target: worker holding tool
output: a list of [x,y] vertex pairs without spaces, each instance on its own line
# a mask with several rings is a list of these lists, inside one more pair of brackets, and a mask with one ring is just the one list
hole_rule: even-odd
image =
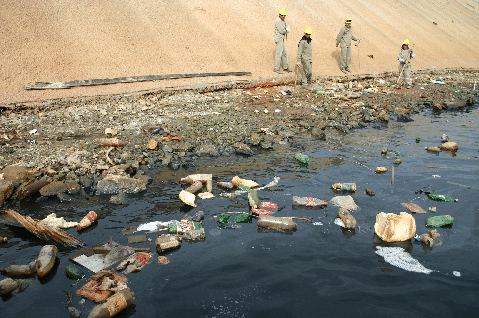
[[411,59],[415,57],[415,54],[412,49],[409,48],[410,41],[408,39],[404,39],[401,49],[398,55],[399,65],[399,69],[398,88],[400,85],[402,75],[405,79],[405,83],[406,81],[407,88],[410,88],[412,84],[411,75]]
[[276,44],[275,57],[274,72],[281,74],[283,73],[280,69],[281,65],[282,65],[284,71],[288,72],[292,72],[289,67],[287,51],[285,47],[285,40],[287,35],[290,31],[290,27],[286,24],[285,19],[286,15],[287,15],[286,11],[283,7],[279,12],[279,15],[275,22],[274,35],[274,40]]
[[309,27],[307,27],[304,32],[304,34],[300,41],[298,45],[297,58],[297,67],[303,67],[302,85],[307,87],[308,89],[312,82],[312,47],[311,43],[312,39],[311,40],[312,29]]
[[347,17],[345,21],[345,26],[341,28],[341,29],[337,37],[336,46],[337,47],[341,44],[341,53],[340,68],[343,73],[351,72],[349,66],[351,59],[351,40],[358,41],[360,40],[352,34],[351,22],[351,18]]

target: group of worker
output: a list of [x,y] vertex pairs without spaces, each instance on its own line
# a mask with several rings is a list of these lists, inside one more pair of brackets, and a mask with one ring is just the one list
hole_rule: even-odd
[[[287,51],[285,47],[285,39],[287,35],[291,30],[285,20],[287,13],[283,7],[279,12],[279,15],[275,22],[274,35],[274,40],[276,44],[275,53],[275,57],[274,72],[282,74],[281,68],[286,72],[292,72],[289,66]],[[298,69],[302,66],[303,72],[301,83],[308,88],[312,83],[312,48],[311,41],[312,29],[308,26],[304,32],[303,36],[299,42],[296,59]],[[351,24],[352,20],[349,17],[345,19],[345,24],[338,33],[336,40],[336,47],[341,46],[340,70],[346,74],[351,71],[349,67],[351,60],[351,41],[357,41],[357,46],[360,40],[353,35]],[[412,85],[411,74],[411,59],[415,57],[413,50],[409,48],[410,41],[406,39],[402,43],[401,49],[398,55],[399,65],[399,73],[398,85],[403,76],[408,88]]]

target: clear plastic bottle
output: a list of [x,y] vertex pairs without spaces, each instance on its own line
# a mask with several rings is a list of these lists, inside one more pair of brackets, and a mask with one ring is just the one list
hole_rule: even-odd
[[326,206],[328,205],[327,201],[324,201],[316,198],[310,197],[304,197],[294,196],[293,195],[292,200],[293,205],[299,205],[308,206],[321,207]]
[[38,257],[35,262],[36,269],[38,276],[42,277],[49,273],[53,267],[53,266],[55,262],[58,249],[55,245],[44,245],[41,250]]
[[8,294],[12,292],[18,288],[18,282],[15,280],[11,278],[7,278],[0,281],[0,295],[4,295]]
[[231,190],[235,188],[235,187],[232,182],[217,182],[217,185],[223,188],[225,188]]
[[195,181],[186,189],[184,190],[194,194],[202,189],[203,185],[201,181]]
[[291,217],[277,217],[261,215],[258,217],[258,221],[257,223],[258,227],[266,227],[272,229],[291,230],[295,229],[297,225],[296,224],[292,219]]
[[182,181],[189,183],[193,183],[196,181],[201,181],[202,183],[206,183],[206,181],[211,180],[212,180],[212,174],[194,174],[190,175],[186,176],[188,177],[182,178],[179,180]]

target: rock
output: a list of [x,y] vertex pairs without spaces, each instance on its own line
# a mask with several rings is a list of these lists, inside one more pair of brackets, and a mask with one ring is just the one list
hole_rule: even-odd
[[215,157],[219,156],[219,153],[217,149],[214,145],[210,144],[205,144],[207,145],[203,145],[196,147],[196,154],[199,156],[208,156]]
[[252,145],[256,146],[259,145],[262,140],[261,136],[257,133],[252,133],[250,136],[249,141]]
[[440,149],[447,150],[457,150],[458,148],[458,147],[457,143],[453,142],[446,142],[442,144],[441,143]]
[[147,181],[133,178],[127,176],[113,175],[108,175],[97,183],[97,194],[116,194],[121,192],[130,193],[137,193],[146,190]]
[[4,202],[10,198],[13,192],[15,187],[13,183],[13,182],[5,180],[0,180],[0,206],[3,205]]
[[314,127],[316,128],[312,128],[311,133],[312,137],[318,139],[322,140],[326,140],[326,135],[323,131],[322,129],[318,128]]
[[248,156],[254,155],[254,153],[250,148],[249,146],[243,143],[236,143],[232,145],[236,153],[246,155],[250,155]]
[[68,190],[68,186],[62,181],[57,181],[49,184],[41,188],[39,191],[41,195],[46,197],[50,196],[54,196],[58,194],[59,193],[63,193],[67,191]]
[[23,182],[27,181],[34,177],[34,174],[39,170],[35,168],[28,168],[23,166],[15,165],[9,165],[11,166],[6,166],[2,171],[1,169],[0,174],[3,174],[3,179],[6,181],[11,181],[14,185],[16,187],[20,186]]
[[157,141],[153,139],[149,139],[146,145],[146,149],[150,150],[154,150],[157,147],[158,143]]
[[81,160],[78,158],[74,156],[69,156],[66,158],[68,166],[74,169],[80,167],[81,167]]
[[414,217],[406,212],[402,212],[398,215],[393,213],[388,213],[380,212],[376,217],[376,222],[374,228],[375,232],[383,241],[388,242],[396,242],[409,240],[415,236],[416,230],[416,225]]
[[450,109],[462,108],[466,106],[467,105],[467,101],[459,100],[455,100],[453,101],[447,101],[443,102],[442,106],[445,108]]
[[123,192],[121,192],[117,194],[119,195],[113,196],[111,196],[109,202],[113,204],[126,204],[127,202],[127,197],[125,193]]

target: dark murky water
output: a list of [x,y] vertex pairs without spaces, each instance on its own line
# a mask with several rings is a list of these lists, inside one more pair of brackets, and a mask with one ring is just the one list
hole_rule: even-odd
[[[407,123],[391,122],[385,127],[375,125],[349,134],[335,133],[325,142],[302,138],[295,140],[292,147],[261,153],[253,158],[236,158],[200,159],[188,170],[159,170],[145,194],[130,196],[128,205],[118,206],[108,204],[108,196],[60,204],[55,198],[35,205],[30,202],[10,206],[19,212],[40,219],[53,212],[68,219],[78,220],[91,209],[99,213],[99,223],[79,236],[89,247],[112,239],[126,245],[126,237],[120,234],[123,228],[152,221],[167,221],[203,210],[206,216],[204,224],[207,235],[205,242],[184,243],[180,249],[167,254],[171,264],[157,265],[154,241],[158,235],[148,234],[152,241],[134,245],[151,247],[154,255],[151,263],[138,273],[128,274],[128,285],[136,294],[136,302],[117,317],[291,317],[310,316],[341,317],[348,315],[359,317],[407,316],[412,317],[469,317],[477,315],[479,291],[479,216],[479,161],[479,110],[477,106],[466,111],[436,113],[429,110],[411,117],[415,120]],[[198,208],[185,207],[178,198],[179,191],[187,186],[178,180],[191,173],[212,173],[215,181],[229,180],[236,175],[267,185],[276,176],[281,178],[278,185],[258,192],[261,200],[275,202],[281,207],[276,216],[312,217],[321,226],[297,219],[298,229],[290,234],[258,230],[256,220],[237,229],[219,230],[213,216],[226,211],[247,211],[246,194],[232,200],[217,197],[207,200],[197,199]],[[403,245],[414,259],[434,272],[427,274],[413,272],[391,265],[376,253],[373,228],[376,216],[380,211],[398,213],[405,210],[400,202],[414,202],[423,208],[438,207],[435,215],[450,214],[456,219],[451,229],[438,229],[443,245],[426,248],[418,241]],[[1,317],[69,317],[68,311],[63,306],[67,298],[63,290],[70,290],[75,294],[71,305],[83,310],[85,318],[94,304],[89,300],[82,306],[75,291],[87,281],[82,279],[75,287],[65,275],[65,266],[71,263],[68,258],[79,250],[60,249],[54,273],[41,280],[36,279],[25,291],[12,297],[4,297],[0,307]],[[334,223],[338,208],[331,206],[321,210],[292,210],[292,195],[309,196],[327,200],[335,196],[330,187],[334,182],[355,182],[359,187],[353,197],[360,210],[353,212],[359,226],[354,232],[344,230]],[[27,232],[1,226],[0,235],[10,237],[9,242],[0,244],[1,266],[7,266],[12,262],[26,264],[37,257],[43,243]],[[439,146],[443,132],[459,144],[459,150],[455,155],[444,153],[432,154],[425,151],[424,146]],[[425,194],[415,193],[420,189],[459,198],[458,203],[430,201]],[[309,170],[300,169],[294,161],[294,154],[299,150],[310,156]],[[433,213],[414,215],[419,235],[427,232],[425,222]],[[377,166],[386,166],[390,171],[380,175],[373,172]],[[370,198],[364,192],[367,186],[377,194]],[[404,162],[395,167],[396,151]],[[386,156],[380,154],[382,147],[390,150]],[[220,193],[222,189],[214,188],[214,194]],[[70,233],[79,235],[71,228]]]

